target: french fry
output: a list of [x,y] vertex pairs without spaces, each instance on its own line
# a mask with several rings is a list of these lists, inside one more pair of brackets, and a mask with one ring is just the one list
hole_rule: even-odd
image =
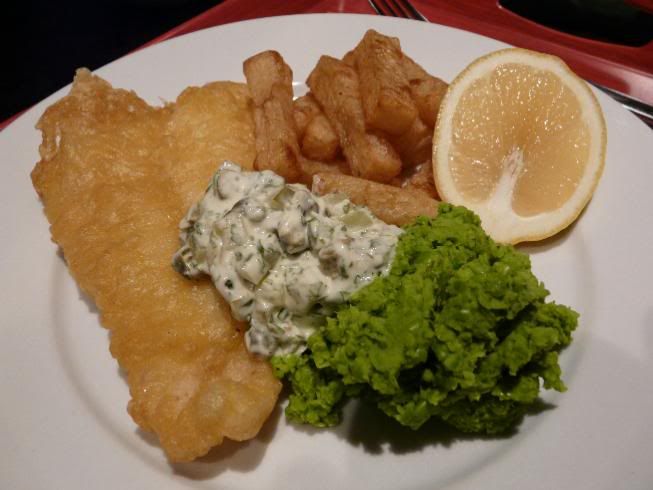
[[424,123],[420,117],[417,117],[409,129],[401,135],[397,136],[388,135],[388,139],[399,154],[405,167],[413,167],[423,162],[431,157],[432,149],[433,127],[429,127]]
[[293,105],[293,114],[295,122],[297,135],[302,153],[307,158],[320,161],[330,161],[335,159],[338,155],[340,147],[337,134],[327,119],[318,103],[310,93],[305,95],[294,100]]
[[427,196],[424,192],[396,187],[349,176],[327,173],[317,173],[313,179],[312,190],[319,195],[335,192],[341,192],[347,195],[351,201],[356,204],[366,206],[376,216],[387,223],[394,224],[399,226],[410,223],[418,216],[436,216],[438,201]]
[[253,102],[257,155],[254,165],[257,170],[271,170],[282,176],[291,182],[296,182],[301,176],[301,156],[295,128],[292,105],[292,72],[279,53],[272,51],[265,51],[245,60],[243,64],[243,69]]
[[448,87],[447,83],[427,73],[422,67],[409,57],[403,54],[401,60],[401,68],[403,72],[408,80],[412,97],[416,104],[419,112],[419,116],[428,127],[433,128],[436,121],[441,101],[445,94]]
[[315,160],[310,160],[305,158],[301,162],[302,175],[300,182],[310,187],[313,181],[313,177],[317,174],[328,174],[349,175],[349,167],[346,161],[342,160],[338,160],[327,163]]
[[363,109],[361,104],[358,77],[355,70],[341,61],[328,56],[322,56],[308,78],[307,83],[336,132],[344,155],[350,166],[352,175],[387,183],[401,172],[401,161],[397,153],[388,141],[381,136],[367,133]]
[[322,161],[329,161],[333,160],[337,157],[340,147],[338,137],[333,128],[324,114],[320,112],[309,122],[301,139],[301,148],[303,155],[310,159]]
[[402,187],[406,189],[413,189],[421,191],[425,193],[434,199],[439,199],[439,197],[435,186],[431,161],[430,159],[416,167],[414,173],[403,182]]
[[418,108],[412,98],[409,82],[402,69],[402,53],[397,39],[384,36],[373,30],[368,30],[353,52],[356,67],[360,80],[362,104],[367,122],[369,126],[393,135],[399,135],[405,133],[411,126],[418,115]]
[[303,136],[307,126],[312,121],[315,116],[322,113],[322,111],[319,105],[312,95],[309,93],[300,97],[299,97],[293,101],[293,116],[298,137],[300,140]]
[[312,94],[309,93],[294,100],[293,105],[293,115],[302,153],[306,158],[326,162],[336,159],[340,150],[340,144],[338,141],[338,136]]

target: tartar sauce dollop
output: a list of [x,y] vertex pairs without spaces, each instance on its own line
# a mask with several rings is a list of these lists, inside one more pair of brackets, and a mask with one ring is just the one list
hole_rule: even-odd
[[332,194],[320,197],[313,194],[302,184],[287,184],[284,179],[271,171],[248,172],[231,162],[224,162],[214,176],[202,200],[193,206],[180,223],[181,247],[173,258],[173,267],[190,279],[208,273],[220,293],[230,305],[233,316],[250,324],[245,336],[247,348],[252,352],[267,356],[301,353],[306,347],[306,340],[334,309],[356,290],[389,271],[401,228],[381,222],[366,208],[354,205],[344,195]]

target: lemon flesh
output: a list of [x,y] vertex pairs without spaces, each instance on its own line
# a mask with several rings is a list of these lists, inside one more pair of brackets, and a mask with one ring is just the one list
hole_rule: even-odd
[[472,63],[452,84],[442,105],[434,139],[434,177],[441,196],[446,200],[469,207],[479,214],[487,231],[496,240],[515,243],[519,241],[538,239],[554,234],[574,220],[590,198],[602,169],[605,149],[605,128],[600,108],[589,88],[557,58],[520,49],[510,49],[491,54]]

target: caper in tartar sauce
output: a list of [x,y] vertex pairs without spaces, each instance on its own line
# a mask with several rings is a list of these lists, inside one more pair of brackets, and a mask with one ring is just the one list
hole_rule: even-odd
[[306,348],[306,340],[336,306],[361,287],[389,271],[401,229],[378,220],[365,208],[354,205],[343,195],[315,196],[302,184],[287,184],[283,178],[270,171],[253,172],[245,171],[232,162],[224,162],[214,176],[202,200],[192,207],[180,224],[181,247],[174,257],[173,265],[181,273],[190,278],[208,274],[220,293],[229,303],[235,318],[250,324],[244,338],[250,351],[266,356],[300,353]]

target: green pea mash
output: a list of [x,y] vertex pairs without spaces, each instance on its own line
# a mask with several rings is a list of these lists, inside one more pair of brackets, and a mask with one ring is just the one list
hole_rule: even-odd
[[437,218],[418,218],[400,237],[391,271],[353,294],[308,340],[308,348],[303,354],[272,357],[272,363],[278,377],[288,379],[291,391],[285,415],[292,421],[324,427],[340,422],[342,405],[350,398],[359,398],[374,405],[403,425],[417,429],[434,416],[463,431],[493,434],[505,432],[515,425],[538,397],[541,387],[565,391],[558,359],[559,352],[571,342],[579,315],[567,307],[544,301],[549,293],[531,271],[529,257],[510,246],[497,244],[481,229],[479,217],[465,208],[441,204]]

